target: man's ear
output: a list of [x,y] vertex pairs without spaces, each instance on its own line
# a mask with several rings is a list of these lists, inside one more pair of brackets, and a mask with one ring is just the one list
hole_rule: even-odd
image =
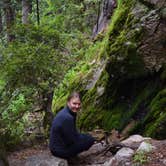
[[70,106],[70,102],[68,100],[67,105],[69,108]]

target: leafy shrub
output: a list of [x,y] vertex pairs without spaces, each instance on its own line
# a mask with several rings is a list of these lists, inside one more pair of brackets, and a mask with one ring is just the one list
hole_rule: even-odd
[[10,97],[4,92],[3,91],[2,96],[0,104],[1,105],[0,112],[0,133],[2,137],[2,134],[5,138],[5,144],[8,146],[12,146],[12,145],[17,143],[23,138],[24,134],[24,129],[26,125],[27,121],[27,119],[25,115],[26,111],[32,109],[32,102],[29,98],[32,92],[31,90],[25,87],[21,89],[16,89],[10,96]]
[[2,125],[0,125],[0,133],[1,133],[7,136],[7,144],[10,145],[16,143],[23,138],[24,133],[24,129],[26,126],[26,112],[33,111],[36,107],[40,107],[43,112],[45,108],[44,106],[48,99],[46,94],[53,93],[54,87],[58,85],[62,78],[64,74],[65,70],[64,62],[66,61],[65,57],[59,52],[60,40],[59,33],[55,30],[50,30],[48,26],[38,27],[30,25],[26,27],[22,25],[15,27],[14,31],[17,39],[6,46],[0,48],[1,52],[2,59],[0,63],[0,71],[2,74],[0,79],[2,80],[0,86],[1,93],[0,106],[0,120]]

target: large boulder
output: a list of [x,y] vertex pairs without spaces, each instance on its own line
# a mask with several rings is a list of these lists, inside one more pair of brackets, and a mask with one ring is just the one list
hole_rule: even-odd
[[40,154],[39,154],[31,156],[28,158],[27,159],[25,163],[25,166],[68,166],[68,164],[66,160],[52,156],[52,155],[46,153],[42,153]]
[[100,56],[104,55],[102,61],[107,53],[107,59],[103,65],[104,67],[98,78],[88,91],[83,91],[85,92],[83,105],[86,110],[82,114],[79,122],[80,128],[89,129],[99,126],[109,131],[114,128],[121,131],[133,120],[136,122],[130,131],[131,134],[137,133],[141,133],[147,136],[161,138],[165,137],[164,131],[166,122],[165,123],[166,114],[162,113],[164,109],[165,93],[164,87],[166,66],[165,68],[166,60],[166,55],[165,57],[166,47],[165,43],[166,35],[165,7],[165,3],[160,1],[138,1],[124,1],[119,4],[112,18],[112,21],[108,27],[108,31],[107,34],[103,40],[106,44],[102,49]]

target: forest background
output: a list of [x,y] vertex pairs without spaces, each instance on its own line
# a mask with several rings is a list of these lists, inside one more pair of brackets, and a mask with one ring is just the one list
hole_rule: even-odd
[[[83,111],[79,114],[78,123],[79,130],[91,130],[95,128],[102,128],[107,131],[115,129],[122,133],[126,126],[130,126],[129,134],[137,133],[156,138],[162,139],[166,137],[165,133],[166,115],[165,106],[166,100],[165,79],[166,81],[165,31],[165,19],[166,17],[165,2],[146,0],[142,0],[138,1],[132,0],[65,0],[60,1],[56,0],[0,0],[0,7],[0,87],[0,137],[2,146],[9,148],[17,144],[26,142],[27,139],[48,138],[50,124],[53,117],[65,104],[68,94],[74,90],[79,91],[83,97]],[[98,33],[102,21],[107,25]],[[37,118],[37,125],[33,122]],[[111,22],[105,22],[105,19]]]
[[42,0],[38,1],[32,0],[2,0],[0,3],[0,70],[1,73],[0,80],[0,130],[1,140],[5,140],[5,146],[11,146],[22,140],[25,135],[24,129],[30,124],[28,117],[29,113],[36,112],[43,112],[43,116],[47,112],[51,112],[51,107],[54,90],[58,87],[63,80],[65,73],[72,75],[72,71],[68,70],[75,67],[78,62],[85,58],[84,54],[86,50],[92,43],[91,38],[93,26],[94,26],[97,20],[97,12],[100,2],[96,0],[90,1],[67,0],[63,1],[55,0]]

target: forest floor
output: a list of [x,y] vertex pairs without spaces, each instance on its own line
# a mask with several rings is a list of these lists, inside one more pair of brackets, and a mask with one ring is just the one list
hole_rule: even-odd
[[[69,166],[71,165],[74,166],[89,166],[101,165],[105,163],[107,161],[109,161],[112,156],[112,154],[108,152],[106,154],[100,153],[102,150],[102,145],[97,147],[96,148],[95,145],[87,151],[82,153],[76,158],[69,162]],[[10,166],[24,166],[26,161],[30,157],[38,154],[43,153],[48,155],[49,153],[51,155],[49,151],[48,146],[45,144],[40,144],[32,147],[20,149],[18,149],[15,151],[9,153],[8,158]],[[160,141],[153,140],[153,145],[157,146],[155,147],[157,148],[153,151],[147,154],[147,159],[145,163],[141,163],[141,166],[166,166],[166,140]]]

